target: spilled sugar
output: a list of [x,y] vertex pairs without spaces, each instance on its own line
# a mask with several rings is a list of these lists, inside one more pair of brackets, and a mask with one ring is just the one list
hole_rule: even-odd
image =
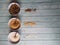
[[23,23],[25,24],[23,25],[28,26],[35,26],[37,24],[34,22],[27,21]]
[[25,12],[30,12],[38,10],[36,8],[32,9],[29,8],[25,9]]

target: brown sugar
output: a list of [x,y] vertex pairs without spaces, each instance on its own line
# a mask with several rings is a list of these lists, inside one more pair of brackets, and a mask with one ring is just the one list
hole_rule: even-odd
[[31,9],[25,9],[25,12],[31,12],[33,10]]
[[9,9],[10,14],[18,14],[20,10],[20,7],[18,5],[14,4],[13,3]]
[[31,9],[29,9],[31,8],[25,9],[25,13],[26,12],[36,11],[36,7],[35,9]]
[[31,22],[28,21],[24,22],[24,25],[27,26],[35,26],[37,24],[35,22]]
[[13,18],[9,20],[9,24],[8,22],[10,28],[16,30],[14,29],[19,29],[21,25],[19,19]]

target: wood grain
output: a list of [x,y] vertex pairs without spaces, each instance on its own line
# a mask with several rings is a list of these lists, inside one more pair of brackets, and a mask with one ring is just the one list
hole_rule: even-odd
[[[19,14],[19,18],[21,19],[21,28],[18,30],[21,36],[21,41],[17,44],[15,45],[60,45],[60,0],[19,0],[21,4],[21,10]],[[8,35],[10,31],[10,28],[8,26],[8,22],[11,17],[9,16],[11,16],[8,11],[8,7],[10,0],[0,0],[0,45],[14,45],[12,44],[8,41]],[[34,21],[36,24],[36,26],[24,26],[24,22],[26,21]],[[25,12],[24,10],[28,8],[34,8],[38,9],[34,12]]]

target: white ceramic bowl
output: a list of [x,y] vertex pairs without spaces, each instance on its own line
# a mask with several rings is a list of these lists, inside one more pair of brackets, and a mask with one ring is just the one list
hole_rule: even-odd
[[11,3],[10,4],[8,7],[8,11],[10,9],[11,5],[15,4],[20,7],[21,6],[17,3],[13,3],[15,2]]
[[[10,32],[12,33],[9,33],[8,37],[8,41],[16,43],[17,42],[20,40],[20,36],[19,33],[15,32]],[[16,38],[15,36],[16,34]]]

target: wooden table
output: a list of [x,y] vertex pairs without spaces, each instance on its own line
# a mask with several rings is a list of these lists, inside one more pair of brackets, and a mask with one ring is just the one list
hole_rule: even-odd
[[[60,45],[60,0],[19,0],[21,4],[21,10],[19,14],[19,18],[21,19],[21,28],[18,30],[21,36],[21,41],[17,44],[14,45],[18,45]],[[10,17],[10,15],[8,11],[8,6],[10,1],[8,0],[0,0],[0,45],[12,45],[14,44],[12,44],[8,41],[8,37],[7,39],[10,30],[8,26],[8,22]],[[24,25],[24,21],[33,21],[37,24],[34,26],[26,26]],[[28,8],[35,8],[38,10],[30,12],[25,12],[25,8],[26,10]]]

